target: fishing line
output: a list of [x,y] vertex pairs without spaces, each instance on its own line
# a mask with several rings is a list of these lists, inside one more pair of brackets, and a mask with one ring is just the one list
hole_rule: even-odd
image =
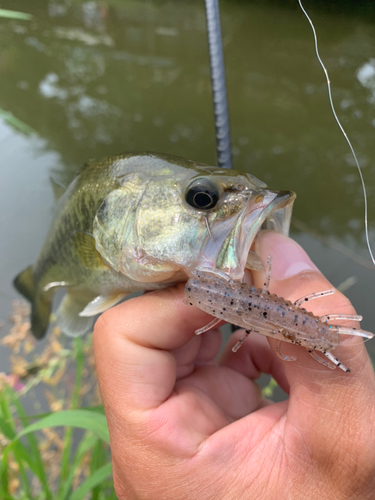
[[317,34],[313,23],[311,19],[306,11],[303,6],[301,0],[298,0],[300,7],[310,24],[312,29],[314,38],[315,46],[315,50],[317,58],[325,74],[327,82],[328,91],[329,99],[332,111],[335,119],[349,146],[355,161],[356,166],[358,170],[362,185],[364,200],[364,207],[365,215],[364,219],[365,227],[365,236],[368,249],[372,261],[375,266],[375,259],[371,247],[369,238],[368,223],[368,209],[367,194],[364,180],[360,166],[355,152],[350,140],[345,131],[337,115],[333,101],[331,90],[331,86],[329,77],[328,72],[321,58],[319,53],[318,46]]

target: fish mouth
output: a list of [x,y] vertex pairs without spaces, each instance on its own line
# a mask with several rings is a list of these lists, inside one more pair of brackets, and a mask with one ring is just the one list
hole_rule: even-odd
[[293,206],[296,195],[290,191],[275,191],[267,189],[261,189],[251,196],[243,210],[234,217],[218,225],[217,231],[213,231],[211,236],[206,243],[197,268],[203,270],[216,270],[224,273],[233,280],[241,280],[244,274],[245,268],[259,270],[263,268],[261,259],[255,252],[249,251],[259,231],[263,229],[272,230],[288,236]]

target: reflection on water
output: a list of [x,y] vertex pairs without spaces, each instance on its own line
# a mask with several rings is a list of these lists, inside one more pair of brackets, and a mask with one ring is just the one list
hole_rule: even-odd
[[[103,0],[99,1],[59,0],[7,0],[1,6],[31,13],[34,18],[31,22],[0,20],[0,106],[35,129],[39,137],[24,137],[3,124],[0,130],[0,155],[3,177],[0,187],[2,280],[0,313],[4,319],[9,311],[10,298],[16,296],[10,287],[10,278],[34,259],[46,232],[52,211],[52,190],[50,176],[66,184],[85,160],[125,151],[156,151],[175,154],[211,164],[215,162],[214,135],[203,1],[143,0]],[[311,29],[295,1],[243,1],[222,1],[221,8],[235,167],[251,172],[276,189],[290,189],[298,193],[294,216],[304,223],[310,234],[297,232],[293,235],[304,244],[320,267],[336,285],[354,275],[359,281],[347,292],[365,318],[364,327],[374,330],[375,320],[370,293],[375,276],[334,249],[325,249],[315,233],[326,242],[340,243],[360,257],[367,259],[363,230],[363,198],[357,172],[346,143],[335,123],[329,105],[324,76],[315,57]],[[370,205],[370,227],[375,227],[374,187],[375,183],[375,56],[374,7],[367,2],[325,2],[306,0],[304,4],[313,19],[320,38],[320,51],[330,73],[334,99],[340,117],[356,149],[366,180]]]

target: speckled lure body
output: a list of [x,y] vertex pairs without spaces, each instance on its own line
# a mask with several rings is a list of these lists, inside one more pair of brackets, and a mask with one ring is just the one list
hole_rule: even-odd
[[[186,285],[186,298],[188,303],[197,307],[217,318],[208,325],[195,332],[199,334],[210,329],[222,320],[229,322],[244,328],[247,332],[232,350],[237,351],[250,332],[256,332],[278,340],[277,351],[280,358],[287,361],[294,361],[296,356],[285,356],[280,349],[281,342],[287,342],[305,347],[314,358],[321,363],[331,368],[338,366],[345,371],[351,371],[330,353],[340,342],[340,334],[360,336],[366,338],[373,338],[372,334],[361,330],[328,324],[331,320],[349,320],[360,321],[363,317],[354,315],[340,315],[336,314],[319,317],[299,306],[309,300],[333,294],[335,290],[329,290],[310,295],[302,298],[293,303],[283,298],[269,293],[268,288],[270,268],[269,266],[268,277],[263,289],[253,287],[224,278],[208,272],[198,271],[196,277],[189,280]],[[315,351],[321,351],[333,364],[320,357]]]

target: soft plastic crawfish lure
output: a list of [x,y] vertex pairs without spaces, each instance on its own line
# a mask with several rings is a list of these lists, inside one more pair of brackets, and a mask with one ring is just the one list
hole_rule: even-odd
[[[197,271],[196,277],[192,278],[187,282],[185,290],[186,302],[203,310],[216,318],[204,327],[196,331],[197,335],[211,329],[223,320],[245,328],[245,334],[231,350],[237,351],[251,332],[256,332],[279,340],[276,349],[278,356],[282,359],[288,361],[296,361],[296,356],[286,356],[281,351],[281,342],[287,342],[305,347],[315,360],[332,369],[337,366],[346,372],[351,371],[330,352],[340,343],[340,335],[352,335],[369,339],[373,338],[373,334],[362,330],[328,324],[330,321],[341,320],[361,321],[362,317],[358,315],[331,314],[318,317],[300,306],[311,300],[330,295],[335,293],[335,288],[311,294],[297,300],[293,303],[283,298],[269,293],[269,285],[271,270],[271,257],[267,260],[266,280],[262,289],[253,287],[231,280],[223,273],[214,270],[206,271]],[[332,363],[318,355],[317,351],[322,352]]]

